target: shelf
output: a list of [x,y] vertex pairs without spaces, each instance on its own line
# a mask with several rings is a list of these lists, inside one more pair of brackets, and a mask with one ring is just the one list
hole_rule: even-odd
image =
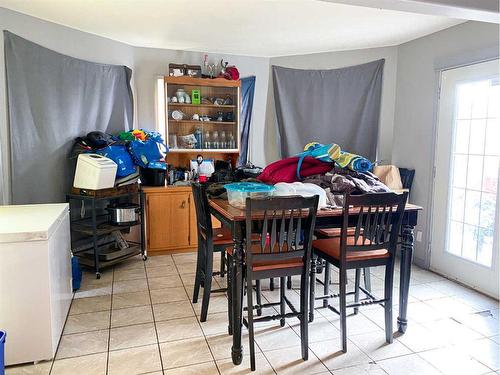
[[188,124],[187,123],[206,124],[225,125],[236,125],[236,122],[216,121],[208,121],[188,120],[177,120],[169,119],[168,122],[169,124],[174,123],[182,124],[184,123]]
[[183,76],[177,77],[169,76],[165,76],[164,81],[168,84],[182,85],[197,86],[225,87],[241,87],[241,80],[228,80],[224,78],[212,78],[214,79],[206,78],[198,78]]
[[[138,222],[131,223],[126,225],[121,225],[119,226],[106,223],[99,223],[97,226],[96,235],[99,236],[112,233],[114,231],[118,230],[120,231],[140,224],[139,220]],[[85,221],[75,222],[72,225],[71,229],[77,232],[89,235],[93,235],[92,223],[91,219],[86,219]]]
[[[139,245],[135,245],[130,248],[134,251],[123,256],[110,260],[99,260],[99,267],[103,267],[102,268],[116,264],[124,260],[141,254],[142,253]],[[80,264],[89,267],[94,267],[94,259],[85,254],[77,254],[78,259]]]
[[169,106],[176,107],[194,107],[213,108],[228,109],[232,109],[236,108],[236,105],[225,105],[205,104],[200,104],[174,103],[170,103],[172,102],[166,104]]
[[[169,154],[172,153],[237,153],[240,151],[237,149],[169,149]],[[167,157],[168,159],[168,155],[167,153]]]

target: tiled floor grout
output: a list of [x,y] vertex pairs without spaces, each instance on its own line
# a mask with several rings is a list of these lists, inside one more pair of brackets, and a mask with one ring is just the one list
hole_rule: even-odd
[[[203,337],[205,344],[208,348],[207,356],[207,361],[203,361],[198,364],[212,364],[219,375],[223,374],[225,370],[221,365],[229,363],[231,347],[229,343],[227,350],[228,354],[219,360],[211,339],[224,335],[228,332],[219,332],[219,326],[210,327],[210,316],[214,314],[220,314],[216,321],[218,325],[222,314],[227,315],[227,309],[220,312],[216,308],[212,313],[209,308],[207,323],[200,323],[200,317],[199,306],[192,304],[192,289],[191,280],[194,276],[195,268],[195,255],[170,256],[154,257],[153,263],[142,262],[141,266],[135,265],[131,262],[123,267],[118,266],[110,270],[104,270],[101,280],[91,279],[96,276],[92,273],[85,273],[85,278],[82,283],[82,292],[87,293],[74,298],[70,307],[71,311],[84,311],[88,309],[93,311],[68,315],[66,322],[73,316],[71,329],[66,330],[71,332],[77,328],[83,330],[73,333],[65,333],[64,337],[107,330],[108,335],[105,352],[102,347],[85,347],[98,352],[83,352],[80,356],[70,349],[64,351],[64,358],[51,360],[47,374],[58,372],[54,368],[59,360],[73,360],[94,355],[106,353],[105,360],[106,369],[102,374],[110,375],[111,353],[117,351],[151,346],[153,344],[138,344],[142,341],[134,341],[137,345],[128,342],[126,346],[111,350],[111,334],[114,329],[120,329],[147,324],[152,324],[154,328],[155,342],[162,372],[169,370],[182,371],[195,364],[184,364],[170,368],[166,363],[161,349],[163,343],[174,343]],[[478,341],[478,345],[489,345],[493,348],[500,348],[498,344],[498,333],[491,324],[498,323],[498,305],[483,295],[437,275],[416,267],[412,274],[416,277],[410,287],[410,301],[409,310],[411,315],[412,305],[418,308],[417,312],[429,315],[415,315],[419,320],[415,322],[414,317],[409,316],[410,325],[406,335],[400,336],[396,335],[394,341],[398,343],[396,351],[389,348],[387,352],[375,353],[379,348],[372,350],[370,345],[365,345],[360,341],[363,346],[359,345],[350,339],[358,336],[359,340],[365,335],[372,335],[379,331],[383,339],[383,321],[379,319],[375,308],[369,309],[360,309],[359,318],[352,318],[351,323],[358,324],[355,333],[348,333],[349,343],[347,348],[355,348],[365,356],[361,363],[373,364],[380,373],[393,374],[385,368],[385,361],[390,362],[402,357],[406,361],[413,361],[417,360],[441,373],[439,368],[442,364],[433,360],[432,353],[438,350],[456,350],[462,345],[462,341],[473,342]],[[426,346],[420,343],[417,336],[417,344],[411,340],[412,331],[411,326],[413,321],[415,329],[423,330],[421,334],[434,330],[438,321],[442,321],[450,329],[456,326],[468,339],[464,339],[452,337]],[[171,334],[160,342],[160,333],[157,327],[158,323],[186,320],[192,318],[196,322],[197,328],[201,331],[200,336],[180,338]],[[157,320],[158,310],[165,314],[165,307],[159,307],[156,313],[154,306],[172,303],[169,299],[162,303],[164,294],[157,294],[157,303],[153,303],[154,291],[172,289],[172,294],[177,296],[181,289],[185,295],[178,302],[177,306],[181,308],[179,316],[170,317],[168,311],[166,319]],[[311,341],[311,331],[314,326],[310,325],[309,330],[310,341],[309,346],[309,360],[327,368],[331,359],[315,349],[321,348],[321,342],[332,341],[340,340],[337,336],[337,332],[331,336],[320,334]],[[277,347],[266,345],[270,350],[262,350],[263,346],[259,345],[259,326],[264,327],[256,322],[256,352],[275,374],[281,370],[276,370],[273,365],[277,352],[295,349],[297,345],[287,346],[280,343]],[[146,306],[150,307],[152,316],[151,322],[142,322],[123,325],[123,317],[127,317],[128,312],[122,312],[116,319],[112,316],[118,311],[126,309],[142,308],[146,310]],[[109,312],[109,319],[107,328],[83,329],[86,316],[92,317],[92,314]],[[483,358],[472,352],[468,352],[466,359],[482,368],[497,371],[495,359],[491,356]],[[98,305],[95,312],[89,303],[93,304],[94,300],[87,300],[85,305],[85,298],[93,297],[93,289],[103,289],[98,293],[105,292],[102,297],[109,296],[109,309],[105,309],[100,305],[106,302],[106,298],[99,298],[95,300]],[[122,298],[119,308],[114,308],[115,296],[129,293],[139,293],[131,296],[133,306],[126,306],[127,300]],[[325,328],[333,325],[332,329],[338,331],[335,318],[331,315],[318,313],[316,317],[324,319]],[[275,291],[271,292],[267,287],[263,288],[263,301],[274,301],[278,294],[278,280]],[[293,331],[293,337],[300,337],[295,319],[287,319],[284,329]],[[227,283],[225,279],[214,277],[213,286],[225,287]],[[339,361],[343,358],[347,362],[342,362],[342,368],[357,367],[356,363],[348,360],[341,355]],[[298,290],[294,289],[286,291],[294,303],[299,297]],[[379,270],[372,270],[372,280],[379,284],[384,279],[378,276]],[[363,331],[363,327],[358,325],[368,323],[373,324],[372,330]],[[187,306],[181,307],[185,303],[189,304],[189,311],[194,315],[184,316]],[[86,325],[90,328],[98,326],[100,321],[96,320]],[[151,271],[162,268],[176,276],[169,274],[162,275],[161,271]],[[490,310],[494,313],[489,315],[482,315],[478,312]],[[336,286],[334,282],[337,274],[333,273],[332,282],[332,291]],[[135,289],[144,287],[136,283],[144,283],[147,290],[141,291]],[[151,289],[150,281],[155,279],[156,284],[155,289]],[[246,344],[248,337],[242,336],[242,345]],[[115,293],[115,284],[120,287],[120,293]],[[239,371],[246,371],[245,365],[240,365]],[[396,317],[399,309],[395,306],[393,312]],[[82,304],[76,307],[75,302],[78,298]],[[398,294],[394,293],[394,299],[397,304]],[[113,321],[118,322],[119,326],[113,326]],[[448,335],[444,331],[436,335]],[[453,307],[447,307],[446,303],[451,303]],[[300,349],[296,356],[300,360]],[[395,288],[399,288],[398,282],[395,282]],[[276,329],[275,325],[269,325],[270,328]],[[149,272],[153,272],[154,277],[149,276]],[[57,348],[56,357],[61,349]],[[208,351],[212,360],[208,360]],[[430,315],[435,310],[436,316]],[[221,295],[213,293],[212,297]],[[159,288],[163,283],[167,286]],[[73,318],[81,316],[80,320]],[[244,356],[249,355],[245,350]],[[6,374],[10,374],[8,367]],[[348,332],[350,324],[348,319]],[[130,272],[130,278],[126,275]],[[180,289],[177,293],[174,289]],[[197,305],[201,305],[200,299]],[[256,369],[259,370],[259,362]],[[180,280],[178,284],[176,277]],[[87,335],[81,338],[86,339]],[[109,272],[110,276],[105,275]]]
[[151,296],[151,292],[149,284],[149,279],[147,275],[147,268],[145,263],[144,266],[144,271],[146,275],[146,281],[148,289],[147,290],[149,298],[149,300],[152,312],[154,331],[155,329],[156,342],[158,350],[162,372],[164,371],[163,360],[163,355],[162,357],[160,342],[157,328],[156,324],[155,313],[153,308],[153,304]]

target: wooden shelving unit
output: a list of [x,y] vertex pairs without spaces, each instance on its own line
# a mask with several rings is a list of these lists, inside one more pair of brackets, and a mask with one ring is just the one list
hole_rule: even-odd
[[[190,97],[193,90],[199,90],[202,98],[231,98],[232,104],[221,105],[213,104],[172,103],[166,100],[166,140],[169,151],[167,158],[167,163],[175,167],[188,167],[190,159],[195,159],[198,154],[202,154],[205,158],[229,160],[235,165],[240,152],[240,105],[241,101],[240,86],[240,81],[232,81],[221,78],[211,79],[184,77],[175,77],[165,76],[164,80],[165,84],[165,98],[174,97],[178,89],[183,89]],[[232,136],[236,147],[230,147],[226,144],[224,148],[205,147],[207,131],[210,139],[216,131],[220,140],[224,131],[227,143]],[[191,149],[181,147],[178,137],[195,133],[198,128],[201,132],[201,143],[198,147]],[[194,114],[216,118],[218,112],[227,113],[232,111],[233,121],[203,121],[191,120]],[[171,113],[175,110],[180,110],[185,114],[185,118],[181,120],[174,120]],[[171,144],[172,135],[176,137],[178,148]]]

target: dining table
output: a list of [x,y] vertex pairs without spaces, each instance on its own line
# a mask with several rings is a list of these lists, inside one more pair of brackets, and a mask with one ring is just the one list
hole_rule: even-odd
[[[233,243],[233,251],[231,273],[227,275],[232,279],[228,283],[228,298],[230,298],[232,309],[229,313],[229,331],[232,335],[233,339],[231,351],[232,360],[235,365],[241,364],[243,356],[243,349],[241,340],[242,334],[243,302],[244,262],[245,252],[244,245],[246,222],[246,212],[244,208],[240,208],[230,205],[227,199],[219,198],[211,198],[209,201],[211,214],[225,226],[231,230]],[[409,290],[414,244],[414,229],[417,223],[418,214],[422,207],[407,202],[403,215],[402,224],[402,236],[400,260],[399,312],[397,320],[399,333],[404,334],[408,324],[407,314]],[[318,209],[316,217],[315,228],[342,228],[343,208]],[[349,221],[356,222],[360,211],[350,207]],[[256,212],[251,220],[257,222],[263,220],[263,216]]]

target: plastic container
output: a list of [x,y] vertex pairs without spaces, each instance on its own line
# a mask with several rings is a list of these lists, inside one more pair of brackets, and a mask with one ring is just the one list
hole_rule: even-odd
[[115,179],[117,172],[117,164],[109,158],[96,154],[81,154],[78,156],[73,185],[76,188],[96,190],[110,188],[114,187]]
[[4,358],[4,351],[6,336],[6,332],[0,330],[0,375],[3,375],[4,373],[5,368],[4,363],[5,363]]
[[240,208],[245,208],[246,204],[246,198],[248,197],[254,199],[265,198],[272,195],[275,189],[274,186],[264,184],[260,183],[248,182],[241,182],[237,183],[233,183],[224,185],[227,191],[228,198],[229,204],[235,207]]
[[145,186],[164,186],[166,177],[166,170],[157,168],[144,168],[140,167],[140,174],[141,184]]

